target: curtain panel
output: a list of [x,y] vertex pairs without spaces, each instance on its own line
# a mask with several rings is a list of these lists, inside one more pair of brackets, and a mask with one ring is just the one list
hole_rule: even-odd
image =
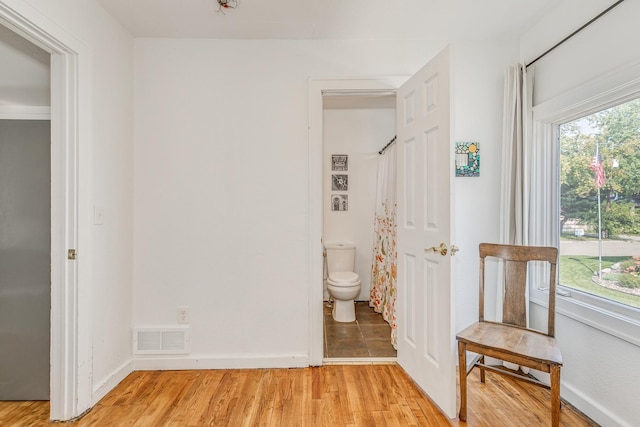
[[[508,68],[505,79],[503,114],[503,137],[500,224],[500,238],[502,243],[516,245],[530,245],[535,244],[531,237],[531,228],[536,219],[536,213],[539,200],[532,200],[532,187],[540,177],[540,166],[544,164],[544,153],[534,144],[532,112],[533,79],[534,75],[533,68],[528,70],[523,64],[517,64]],[[504,296],[504,281],[503,266],[499,264],[498,275],[499,279],[497,293],[495,320],[502,320]],[[529,315],[528,311],[529,293],[527,292],[525,297],[527,301],[527,326],[529,323]],[[518,365],[504,362],[504,365],[511,369],[517,369]],[[531,282],[531,270],[527,281]],[[528,373],[527,368],[522,369]]]
[[376,206],[374,221],[374,239],[372,273],[372,280],[369,305],[377,312],[381,313],[383,317],[391,326],[391,343],[396,349],[397,333],[395,305],[397,292],[397,255],[396,236],[397,226],[396,213],[397,209],[396,196],[396,145],[390,145],[379,158],[378,163]]
[[[530,163],[532,159],[532,122],[531,118],[532,106],[533,70],[528,70],[521,63],[508,67],[505,78],[503,113],[502,164],[500,222],[500,241],[505,244],[520,245],[530,245],[529,233],[530,225]],[[498,271],[499,282],[497,292],[496,311],[494,320],[502,320],[504,293],[504,277],[501,264]]]

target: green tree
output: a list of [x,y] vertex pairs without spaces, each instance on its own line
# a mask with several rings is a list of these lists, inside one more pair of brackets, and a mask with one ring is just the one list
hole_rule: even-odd
[[561,203],[561,229],[568,219],[584,219],[588,218],[593,202],[588,199],[595,194],[593,174],[589,168],[593,154],[591,154],[596,143],[594,137],[582,132],[577,122],[571,122],[560,127],[560,147],[561,155],[560,159],[561,165],[560,181]]
[[[603,163],[606,180],[600,191],[603,203],[602,212],[602,227],[607,235],[626,233],[636,234],[638,230],[636,224],[638,215],[631,201],[636,200],[640,194],[640,98],[593,114],[583,119],[560,126],[561,172],[561,205],[563,222],[570,218],[576,218],[587,222],[597,227],[597,191],[593,172],[589,167],[598,148]],[[589,124],[591,132],[585,131],[585,122]]]
[[607,206],[610,206],[612,193],[628,197],[632,195],[640,193],[640,98],[596,113],[587,117],[588,123],[599,131],[596,138],[601,148],[601,153],[604,164],[607,181],[605,187],[607,199]]
[[[637,216],[634,203],[622,201],[620,202],[612,203],[609,210],[604,210],[601,214],[601,219],[602,229],[604,233],[604,237],[609,237],[623,234],[628,235],[636,235],[640,234],[640,230],[637,223]],[[597,212],[597,207],[593,208],[593,202],[591,208],[585,214],[584,219],[589,223],[597,225],[598,221]]]

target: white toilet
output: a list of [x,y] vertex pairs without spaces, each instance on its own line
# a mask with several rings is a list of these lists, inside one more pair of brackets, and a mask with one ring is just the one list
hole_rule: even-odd
[[330,295],[334,300],[332,314],[333,319],[338,322],[351,322],[356,321],[354,301],[360,292],[361,284],[358,274],[354,272],[355,260],[355,244],[339,242],[325,244],[325,249],[328,275],[327,282],[327,288]]

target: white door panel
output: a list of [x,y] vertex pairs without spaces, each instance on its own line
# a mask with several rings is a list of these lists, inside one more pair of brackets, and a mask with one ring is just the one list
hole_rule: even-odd
[[449,417],[454,418],[456,412],[455,347],[450,252],[441,255],[440,246],[443,242],[447,249],[451,243],[451,175],[452,171],[450,129],[449,51],[447,47],[399,89],[397,98],[398,142],[401,153],[398,157],[398,252],[399,260],[398,281],[398,362]]

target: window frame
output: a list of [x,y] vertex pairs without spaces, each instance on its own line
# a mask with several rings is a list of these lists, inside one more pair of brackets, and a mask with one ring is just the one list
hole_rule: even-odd
[[[543,223],[559,224],[560,193],[559,188],[560,171],[559,152],[559,126],[577,119],[640,97],[640,60],[609,74],[587,84],[573,89],[533,107],[532,114],[532,128],[537,130],[534,134],[533,144],[544,143],[552,143],[558,154],[552,163],[551,168],[553,175],[549,185],[555,185],[551,192],[553,198],[552,209],[547,209]],[[556,312],[634,344],[640,346],[640,309],[625,305],[558,284],[557,283]],[[558,226],[544,229],[540,226],[532,232],[559,247],[560,232]],[[531,303],[546,307],[548,289],[532,286],[529,293]]]

